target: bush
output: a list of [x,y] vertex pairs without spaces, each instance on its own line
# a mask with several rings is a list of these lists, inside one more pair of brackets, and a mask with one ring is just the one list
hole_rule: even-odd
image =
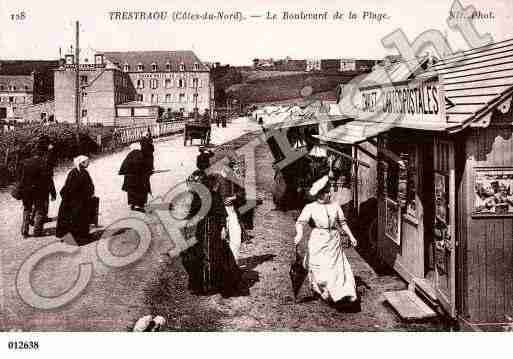
[[[80,154],[90,154],[97,153],[99,149],[96,143],[96,139],[97,135],[102,135],[102,140],[112,138],[113,128],[101,126],[89,127],[81,127],[79,134],[79,142],[77,145],[76,129],[75,125],[65,123],[61,124],[46,124],[22,128],[12,131],[0,135],[0,161],[7,170],[0,174],[4,178],[8,178],[7,181],[12,180],[16,175],[19,163],[30,156],[37,143],[41,137],[46,136],[53,145],[57,162],[69,160]],[[8,157],[6,162],[6,154],[8,150]]]

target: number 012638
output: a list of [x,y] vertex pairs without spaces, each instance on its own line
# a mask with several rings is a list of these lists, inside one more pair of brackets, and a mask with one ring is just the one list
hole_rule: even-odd
[[9,341],[8,344],[8,349],[11,350],[38,350],[39,348],[39,342],[37,341]]

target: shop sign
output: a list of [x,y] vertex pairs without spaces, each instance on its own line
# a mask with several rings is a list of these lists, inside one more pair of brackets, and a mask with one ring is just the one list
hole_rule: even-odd
[[368,88],[360,90],[360,109],[364,118],[370,114],[399,115],[398,119],[415,121],[434,122],[446,121],[443,112],[445,105],[438,80],[416,80],[405,84]]

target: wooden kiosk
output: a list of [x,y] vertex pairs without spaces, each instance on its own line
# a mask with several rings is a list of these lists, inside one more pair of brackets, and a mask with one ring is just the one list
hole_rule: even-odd
[[413,292],[433,309],[441,309],[467,328],[480,329],[495,329],[508,323],[513,315],[513,105],[513,40],[475,49],[441,60],[423,72],[414,74],[403,81],[359,87],[359,114],[354,120],[318,138],[357,147],[364,143],[376,147],[375,164],[377,168],[376,194],[378,203],[377,256],[392,267],[410,284],[408,293],[391,293],[386,299],[401,301],[401,296],[411,298]]

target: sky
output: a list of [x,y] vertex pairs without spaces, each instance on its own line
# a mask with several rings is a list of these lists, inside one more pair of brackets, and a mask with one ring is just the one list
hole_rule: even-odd
[[[314,1],[294,0],[226,0],[217,2],[212,0],[160,0],[58,1],[0,0],[0,59],[57,59],[60,47],[66,53],[74,41],[75,21],[80,21],[80,46],[85,54],[98,51],[155,50],[194,50],[201,60],[236,65],[250,65],[253,58],[343,58],[367,58],[378,59],[392,52],[381,45],[381,39],[397,29],[402,29],[411,41],[423,31],[434,29],[446,34],[453,49],[464,50],[469,48],[459,33],[449,29],[446,22],[453,0],[320,0]],[[239,11],[247,17],[251,15],[264,15],[269,11],[281,15],[283,11],[300,12],[319,12],[328,11],[330,17],[336,11],[347,13],[351,11],[359,16],[358,20],[300,21],[267,20],[263,18],[249,18],[241,23],[150,21],[111,21],[109,11],[167,11],[169,17],[173,11],[214,12],[220,11]],[[495,19],[480,19],[475,21],[475,26],[479,33],[489,33],[496,42],[513,38],[513,0],[460,0],[464,7],[471,5],[483,13],[493,12]],[[387,14],[389,18],[380,22],[360,19],[363,11]],[[11,16],[23,11],[27,17],[23,20],[12,20]]]

